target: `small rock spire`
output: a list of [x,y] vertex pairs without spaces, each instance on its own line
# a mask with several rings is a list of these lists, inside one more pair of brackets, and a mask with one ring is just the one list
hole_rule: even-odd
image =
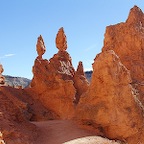
[[46,49],[42,36],[40,35],[37,40],[37,42],[36,49],[38,54],[38,58],[42,59],[42,55],[45,53]]
[[58,32],[56,36],[56,47],[61,51],[65,51],[67,48],[67,39],[65,34],[64,31],[63,27],[61,27]]
[[76,73],[80,75],[84,75],[83,63],[80,61],[78,64],[77,70]]
[[4,85],[5,81],[5,79],[2,75],[2,74],[4,70],[2,64],[0,64],[0,85]]

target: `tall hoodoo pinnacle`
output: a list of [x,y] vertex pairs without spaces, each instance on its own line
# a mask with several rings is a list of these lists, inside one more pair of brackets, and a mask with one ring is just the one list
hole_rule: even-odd
[[67,39],[65,34],[64,31],[63,27],[61,27],[58,32],[56,38],[56,47],[61,51],[65,51],[67,48]]
[[45,53],[46,49],[42,36],[40,35],[38,38],[36,48],[38,55],[39,58],[42,58],[42,55]]

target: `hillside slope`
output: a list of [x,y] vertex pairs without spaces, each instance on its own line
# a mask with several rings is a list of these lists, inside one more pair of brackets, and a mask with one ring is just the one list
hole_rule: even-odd
[[4,75],[5,79],[5,84],[9,86],[15,87],[19,87],[19,86],[23,88],[27,87],[30,83],[31,81],[31,80],[26,78],[20,77],[15,77],[7,75]]

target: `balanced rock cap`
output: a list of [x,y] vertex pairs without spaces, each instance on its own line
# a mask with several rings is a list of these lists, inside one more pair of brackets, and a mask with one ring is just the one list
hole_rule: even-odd
[[67,39],[65,34],[64,31],[63,27],[61,27],[58,32],[56,38],[56,47],[61,51],[65,51],[67,48]]
[[42,58],[42,55],[45,53],[46,49],[42,36],[40,35],[38,38],[36,48],[38,55],[39,58]]

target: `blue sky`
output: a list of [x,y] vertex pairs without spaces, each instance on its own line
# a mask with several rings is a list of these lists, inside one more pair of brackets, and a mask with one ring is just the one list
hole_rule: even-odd
[[144,12],[144,4],[143,0],[81,0],[20,0],[0,0],[0,61],[5,69],[3,74],[15,76],[20,76],[30,78],[32,78],[32,67],[34,63],[35,58],[37,57],[36,48],[37,37],[41,34],[43,37],[46,47],[46,52],[42,58],[49,59],[58,51],[55,45],[55,39],[57,32],[60,27],[64,27],[65,33],[67,37],[68,48],[67,50],[72,58],[72,62],[75,70],[79,61],[83,62],[85,70],[92,69],[92,62],[96,55],[100,52],[103,45],[104,35],[106,26],[126,21],[130,9],[135,5],[139,6]]

